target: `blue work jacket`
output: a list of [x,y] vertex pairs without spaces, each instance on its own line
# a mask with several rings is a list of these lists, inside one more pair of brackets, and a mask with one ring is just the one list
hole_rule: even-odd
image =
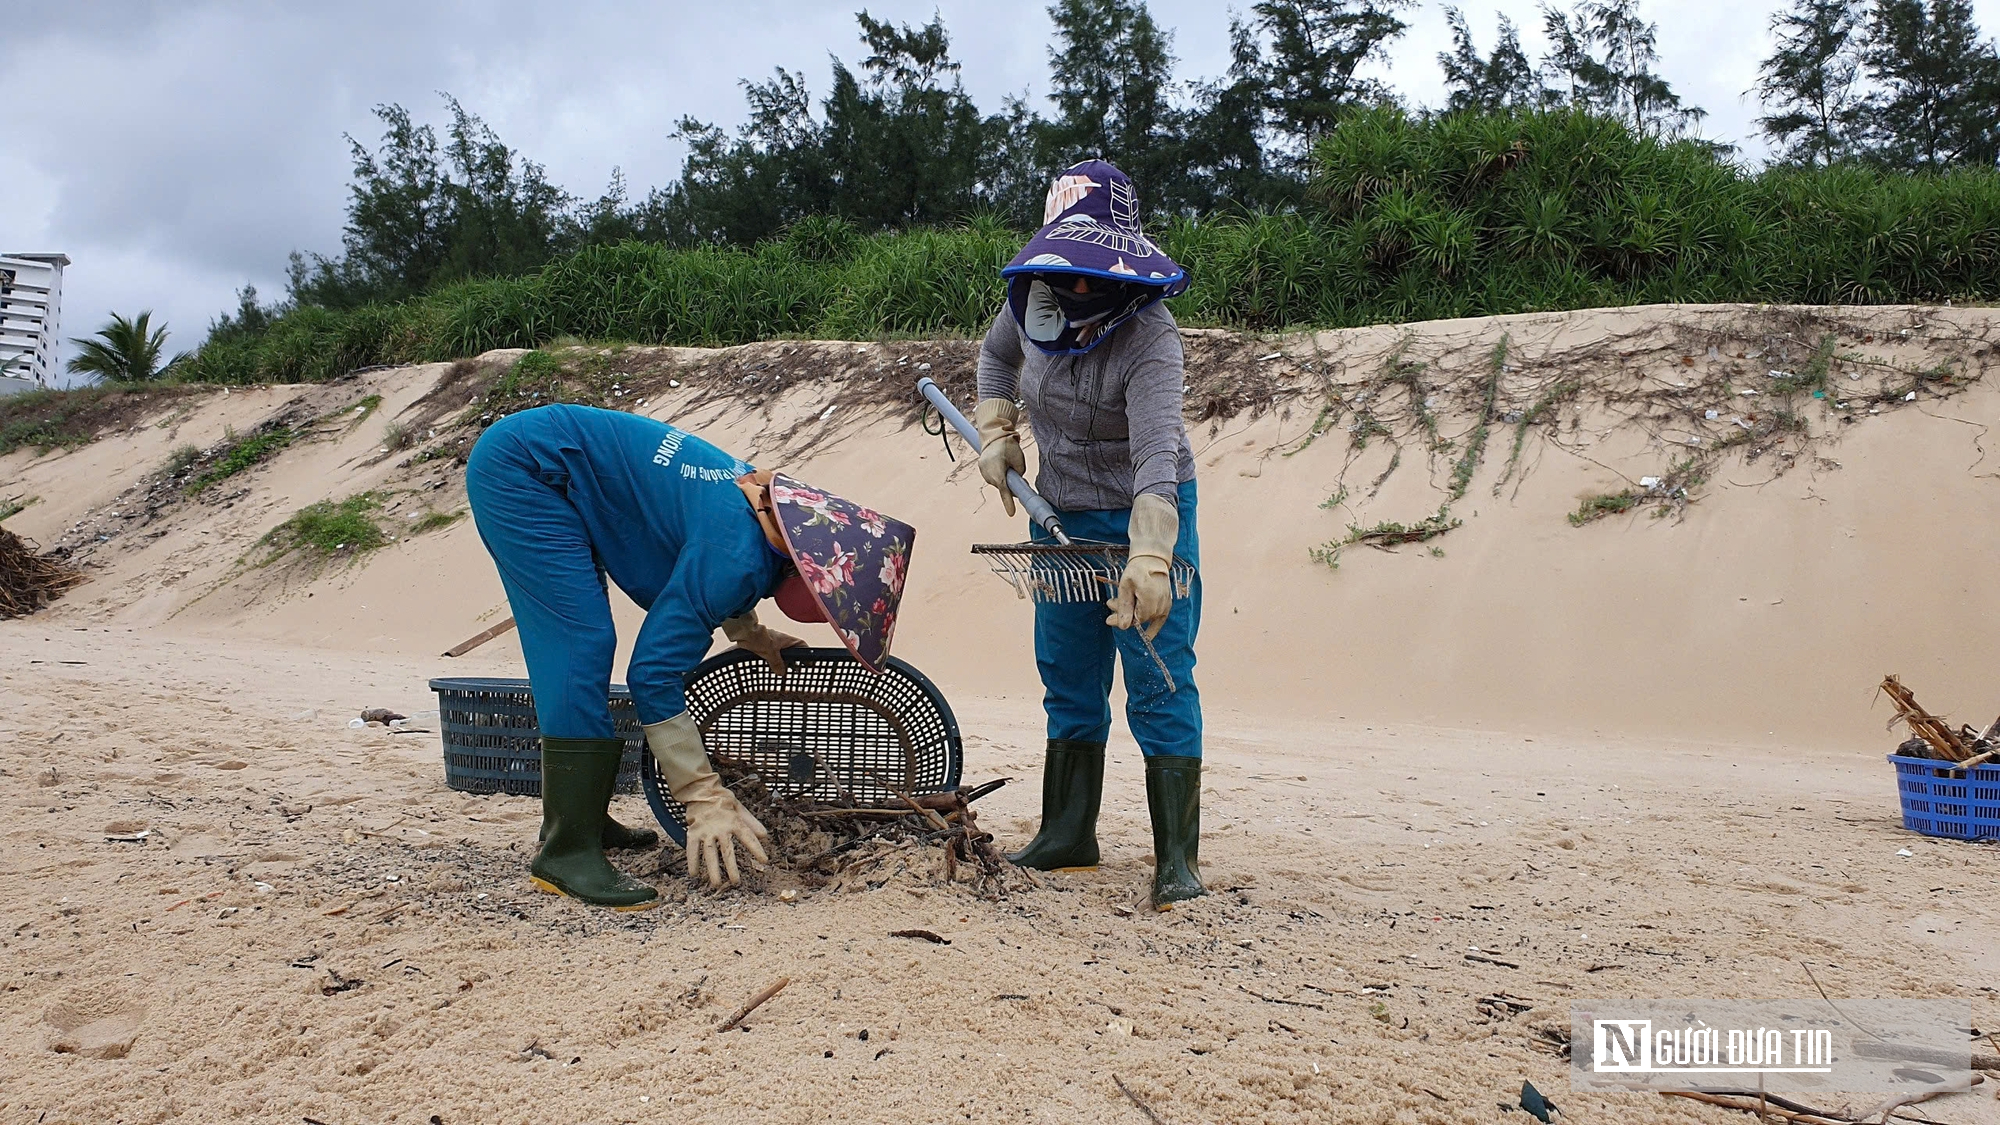
[[628,685],[642,724],[663,721],[686,710],[682,678],[703,659],[722,620],[747,613],[778,587],[785,560],[770,544],[735,479],[753,467],[684,430],[653,419],[612,410],[563,404],[534,408],[498,422],[534,461],[539,478],[562,491],[580,516],[602,573],[647,613],[628,666]]

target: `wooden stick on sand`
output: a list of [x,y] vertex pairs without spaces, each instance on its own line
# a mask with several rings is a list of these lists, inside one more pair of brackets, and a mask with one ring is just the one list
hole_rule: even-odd
[[1800,1125],[1851,1125],[1850,1119],[1838,1117],[1815,1111],[1805,1112],[1781,1108],[1764,1100],[1740,1095],[1717,1095],[1691,1091],[1661,1091],[1662,1096],[1683,1098],[1755,1114],[1761,1119],[1767,1116],[1774,1117]]
[[1166,1125],[1165,1121],[1157,1112],[1126,1085],[1120,1077],[1114,1074],[1113,1079],[1117,1087],[1148,1119],[1154,1125]]
[[[1971,1086],[1957,1086],[1918,1093],[1895,1096],[1861,1114],[1860,1120],[1876,1119],[1882,1125],[1886,1125],[1890,1117],[1896,1110],[1952,1094],[1969,1092]],[[1974,1075],[1971,1085],[1978,1085],[1982,1080],[1980,1076]]]
[[446,651],[442,655],[449,658],[455,658],[463,655],[498,636],[516,627],[515,617],[510,616],[501,622],[477,634]]
[[719,1034],[732,1030],[759,1007],[783,990],[790,982],[790,977],[781,977],[765,988],[739,1009],[715,1030]]

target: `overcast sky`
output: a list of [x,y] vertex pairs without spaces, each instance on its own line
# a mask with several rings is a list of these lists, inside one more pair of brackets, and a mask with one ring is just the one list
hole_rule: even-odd
[[[775,66],[804,71],[816,97],[826,91],[829,53],[859,64],[852,5],[779,0],[681,2],[349,0],[255,4],[125,0],[43,3],[9,0],[0,8],[0,64],[12,108],[0,133],[0,251],[61,251],[74,259],[64,283],[63,336],[88,334],[113,310],[129,315],[149,307],[173,329],[172,346],[191,349],[244,282],[279,296],[288,252],[338,250],[349,167],[344,131],[374,144],[373,105],[398,101],[434,123],[443,117],[437,91],[449,91],[573,194],[595,196],[620,166],[636,194],[676,176],[682,152],[667,136],[682,114],[733,126],[744,114],[738,78],[767,76]],[[1660,69],[1684,99],[1710,112],[1703,132],[1756,154],[1754,80],[1775,0],[1653,0],[1644,11],[1659,24]],[[1044,109],[1050,25],[1042,3],[879,0],[866,5],[874,16],[916,23],[942,12],[967,86],[982,109],[996,110],[1005,95],[1023,94]],[[1205,0],[1149,0],[1157,21],[1172,29],[1181,78],[1210,77],[1227,68],[1227,4]],[[1449,45],[1441,4],[1427,0],[1409,12],[1410,29],[1378,71],[1414,103],[1436,105],[1444,99],[1436,54]],[[1532,0],[1464,4],[1482,50],[1491,48],[1495,7],[1515,19],[1531,57],[1540,58],[1539,16]],[[1983,30],[2000,22],[2000,0],[1974,0]]]

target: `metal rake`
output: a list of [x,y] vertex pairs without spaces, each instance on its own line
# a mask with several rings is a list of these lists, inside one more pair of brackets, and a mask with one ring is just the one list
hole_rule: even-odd
[[[1010,491],[1054,542],[1031,542],[1012,544],[974,544],[972,552],[986,560],[994,573],[1009,582],[1020,598],[1043,604],[1105,603],[1116,594],[1129,550],[1126,544],[1071,539],[1065,532],[1055,511],[1018,472],[1010,470],[1007,479]],[[952,403],[932,378],[920,378],[916,389],[977,453],[983,446],[975,428]],[[1176,599],[1188,597],[1196,574],[1195,567],[1177,555],[1170,564],[1169,575]],[[1133,629],[1171,692],[1177,692],[1177,683],[1146,633]]]

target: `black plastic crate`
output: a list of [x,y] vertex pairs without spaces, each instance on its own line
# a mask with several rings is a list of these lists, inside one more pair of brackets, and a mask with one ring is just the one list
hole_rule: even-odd
[[[921,794],[952,790],[960,783],[963,749],[958,723],[942,693],[920,671],[900,660],[889,658],[882,673],[871,672],[843,648],[798,648],[784,652],[787,672],[781,675],[755,654],[735,648],[707,659],[686,680],[686,703],[713,763],[756,772],[770,789],[787,797],[805,797],[830,803],[899,807],[897,792]],[[684,810],[666,791],[650,753],[643,762],[643,789],[661,826],[675,842],[685,844]]]
[[[541,741],[529,680],[505,678],[438,678],[428,684],[438,697],[447,786],[457,791],[540,797],[541,791]],[[617,793],[637,793],[645,740],[627,688],[613,684],[608,697],[616,734],[626,742],[617,780]]]

